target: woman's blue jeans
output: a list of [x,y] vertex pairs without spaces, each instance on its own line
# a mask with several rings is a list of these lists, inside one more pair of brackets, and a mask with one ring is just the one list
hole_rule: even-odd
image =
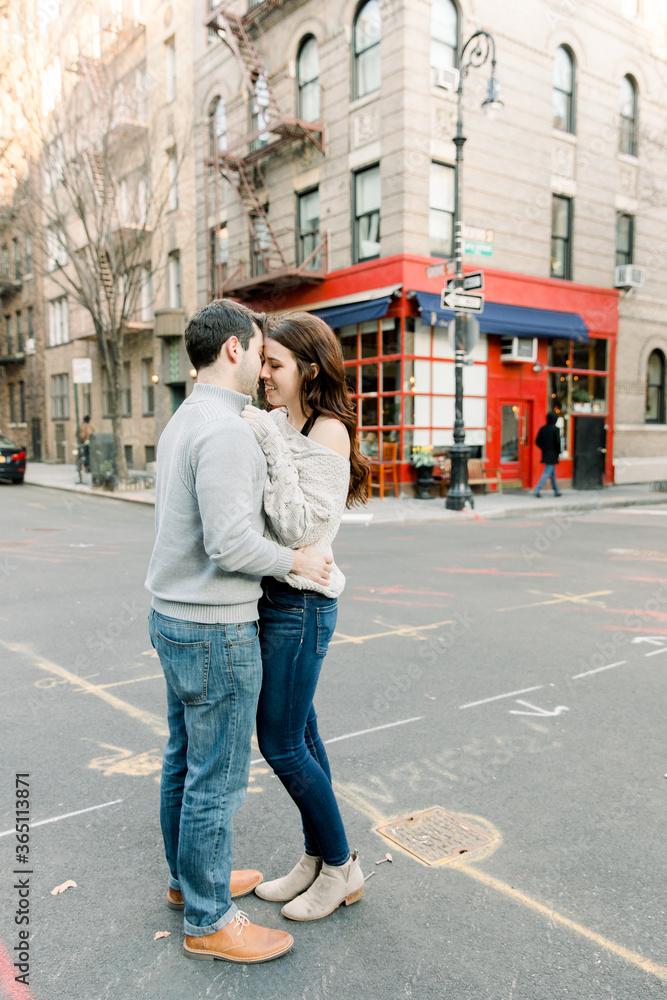
[[327,865],[343,865],[350,855],[342,820],[332,787],[328,758],[318,731],[313,699],[322,665],[337,620],[337,601],[316,592],[298,590],[270,578],[264,578],[264,594],[259,604],[263,678],[257,717],[257,735],[261,753],[277,775],[301,812],[307,854],[321,857]]
[[182,892],[185,904],[184,927],[186,935],[201,936],[213,933],[232,920],[237,910],[230,893],[233,846],[232,817],[245,798],[249,774],[252,735],[262,672],[257,623],[206,625],[166,617],[151,609],[149,620],[150,637],[166,677],[169,736],[163,759],[160,799],[160,818],[170,875],[169,886]]

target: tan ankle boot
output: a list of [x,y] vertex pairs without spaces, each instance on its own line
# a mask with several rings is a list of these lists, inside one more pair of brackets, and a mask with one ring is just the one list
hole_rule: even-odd
[[342,903],[349,905],[359,900],[363,896],[364,879],[358,859],[358,854],[355,850],[346,864],[339,866],[330,866],[323,863],[320,874],[307,891],[294,899],[281,909],[281,913],[289,919],[301,921],[320,919],[330,914]]
[[321,865],[321,858],[310,856],[305,853],[292,870],[284,877],[263,883],[255,888],[255,894],[261,898],[272,901],[285,902],[291,900],[303,893],[313,884],[319,873]]

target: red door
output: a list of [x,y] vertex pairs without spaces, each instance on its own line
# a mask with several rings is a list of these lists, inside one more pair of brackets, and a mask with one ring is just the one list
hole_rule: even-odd
[[532,403],[520,400],[500,400],[500,460],[499,464],[503,479],[520,480],[524,487],[531,488],[532,482]]

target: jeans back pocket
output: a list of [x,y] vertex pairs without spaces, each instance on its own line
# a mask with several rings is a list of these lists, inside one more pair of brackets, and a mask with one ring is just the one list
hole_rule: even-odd
[[332,605],[317,608],[317,641],[316,652],[322,655],[326,654],[329,644],[334,633],[337,620],[337,602]]
[[155,644],[166,679],[184,705],[195,705],[204,703],[207,699],[208,678],[211,643],[207,641],[189,642],[180,642],[168,638],[156,631]]

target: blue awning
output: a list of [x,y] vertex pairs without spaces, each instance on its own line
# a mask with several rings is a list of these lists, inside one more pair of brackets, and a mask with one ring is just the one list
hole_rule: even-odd
[[[517,337],[560,338],[584,343],[589,341],[588,329],[582,317],[578,314],[500,304],[486,301],[483,312],[477,316],[481,331],[487,334]],[[423,323],[432,326],[447,326],[454,316],[453,310],[442,310],[438,294],[415,291]]]
[[345,325],[359,323],[371,320],[379,319],[386,316],[389,306],[391,295],[366,301],[349,303],[320,309],[313,307],[310,311],[322,319],[333,328],[338,328]]

